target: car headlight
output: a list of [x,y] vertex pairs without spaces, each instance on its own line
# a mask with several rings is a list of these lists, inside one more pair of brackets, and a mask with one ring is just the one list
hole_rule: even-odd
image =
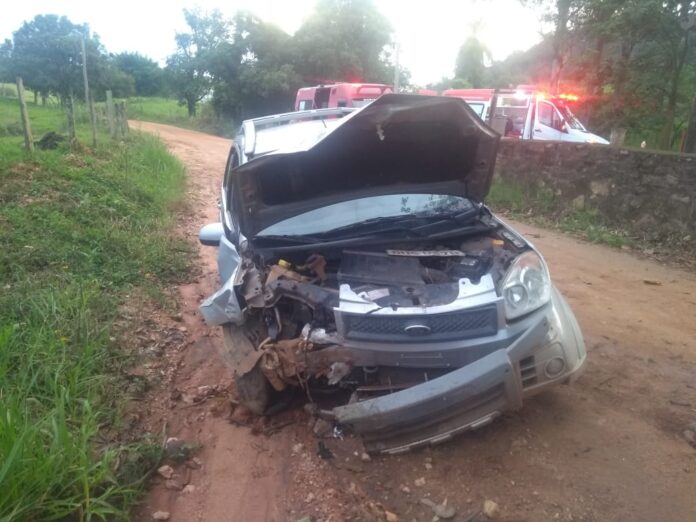
[[540,256],[531,250],[520,255],[514,260],[503,279],[502,292],[507,319],[513,319],[531,312],[545,304],[550,300],[551,292],[551,284],[548,269]]

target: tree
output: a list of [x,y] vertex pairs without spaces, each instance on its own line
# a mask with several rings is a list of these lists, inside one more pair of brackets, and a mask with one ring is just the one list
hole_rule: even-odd
[[11,40],[7,39],[0,45],[0,82],[9,82],[13,81],[11,64],[12,44]]
[[184,10],[184,16],[191,32],[177,33],[175,37],[177,48],[176,52],[167,59],[167,70],[171,87],[182,103],[187,106],[189,116],[195,116],[197,104],[211,92],[212,79],[209,73],[211,62],[220,45],[227,41],[229,34],[229,24],[222,16],[220,12],[216,10],[209,14],[204,14],[198,11]]
[[11,66],[14,74],[22,76],[26,86],[40,93],[43,99],[50,94],[56,94],[63,99],[74,92],[79,94],[83,92],[81,72],[80,41],[84,37],[87,56],[88,73],[92,82],[96,85],[102,80],[100,74],[103,70],[104,52],[97,36],[90,35],[89,26],[75,24],[66,18],[53,15],[38,15],[32,21],[24,23],[13,35],[13,46],[11,56]]
[[138,53],[123,52],[114,56],[113,60],[115,67],[132,77],[134,82],[134,92],[139,96],[160,96],[164,94],[165,86],[164,72],[156,62]]
[[387,20],[377,9],[372,0],[319,0],[314,13],[307,19],[294,36],[293,41],[297,58],[296,68],[306,81],[313,83],[331,81],[357,81],[391,83],[393,76],[393,67],[390,63],[389,46],[392,30]]
[[491,57],[489,50],[480,42],[476,36],[470,36],[460,48],[457,56],[455,70],[455,77],[464,80],[473,88],[479,88],[483,87],[485,82],[486,68],[485,61]]
[[235,15],[232,24],[231,38],[220,46],[212,58],[210,72],[213,78],[213,106],[218,114],[227,116],[237,120],[277,112],[290,110],[295,92],[301,85],[301,79],[293,66],[292,38],[276,26],[264,22],[253,14],[246,12],[240,12]]

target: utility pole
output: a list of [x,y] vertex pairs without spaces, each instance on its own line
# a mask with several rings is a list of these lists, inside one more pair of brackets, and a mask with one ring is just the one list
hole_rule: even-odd
[[17,77],[16,81],[18,96],[20,106],[21,118],[24,136],[25,147],[30,153],[34,153],[34,144],[26,105],[23,81],[21,77]]
[[82,67],[84,83],[85,101],[89,110],[91,127],[92,142],[92,146],[96,148],[97,144],[96,131],[96,122],[93,103],[90,95],[89,88],[87,70],[87,60],[85,47],[84,36],[81,36]]
[[398,43],[395,43],[395,51],[394,74],[394,92],[399,93],[400,83],[399,55],[400,47]]

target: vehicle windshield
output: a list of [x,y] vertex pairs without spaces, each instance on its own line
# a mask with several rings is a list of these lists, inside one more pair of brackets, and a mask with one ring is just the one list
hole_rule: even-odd
[[375,196],[346,201],[330,205],[301,214],[274,224],[258,233],[258,237],[270,236],[303,235],[317,234],[379,218],[391,218],[399,216],[409,216],[424,217],[455,214],[471,210],[475,205],[469,200],[458,196],[431,194],[397,194]]
[[558,99],[554,99],[554,104],[557,108],[563,117],[566,123],[570,128],[586,132],[586,130],[582,124],[575,116],[567,105],[562,100]]
[[479,118],[484,119],[484,113],[485,105],[482,103],[471,102],[467,102],[468,104],[471,108],[479,117]]

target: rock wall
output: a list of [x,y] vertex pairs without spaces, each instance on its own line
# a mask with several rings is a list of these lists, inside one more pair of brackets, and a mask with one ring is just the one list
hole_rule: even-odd
[[631,237],[658,243],[692,242],[696,237],[696,155],[691,155],[618,148],[598,145],[510,140],[502,140],[496,164],[496,179],[515,185],[529,200],[540,199],[544,202],[542,211],[552,218],[566,212],[581,209],[592,210],[604,225],[625,231]]

